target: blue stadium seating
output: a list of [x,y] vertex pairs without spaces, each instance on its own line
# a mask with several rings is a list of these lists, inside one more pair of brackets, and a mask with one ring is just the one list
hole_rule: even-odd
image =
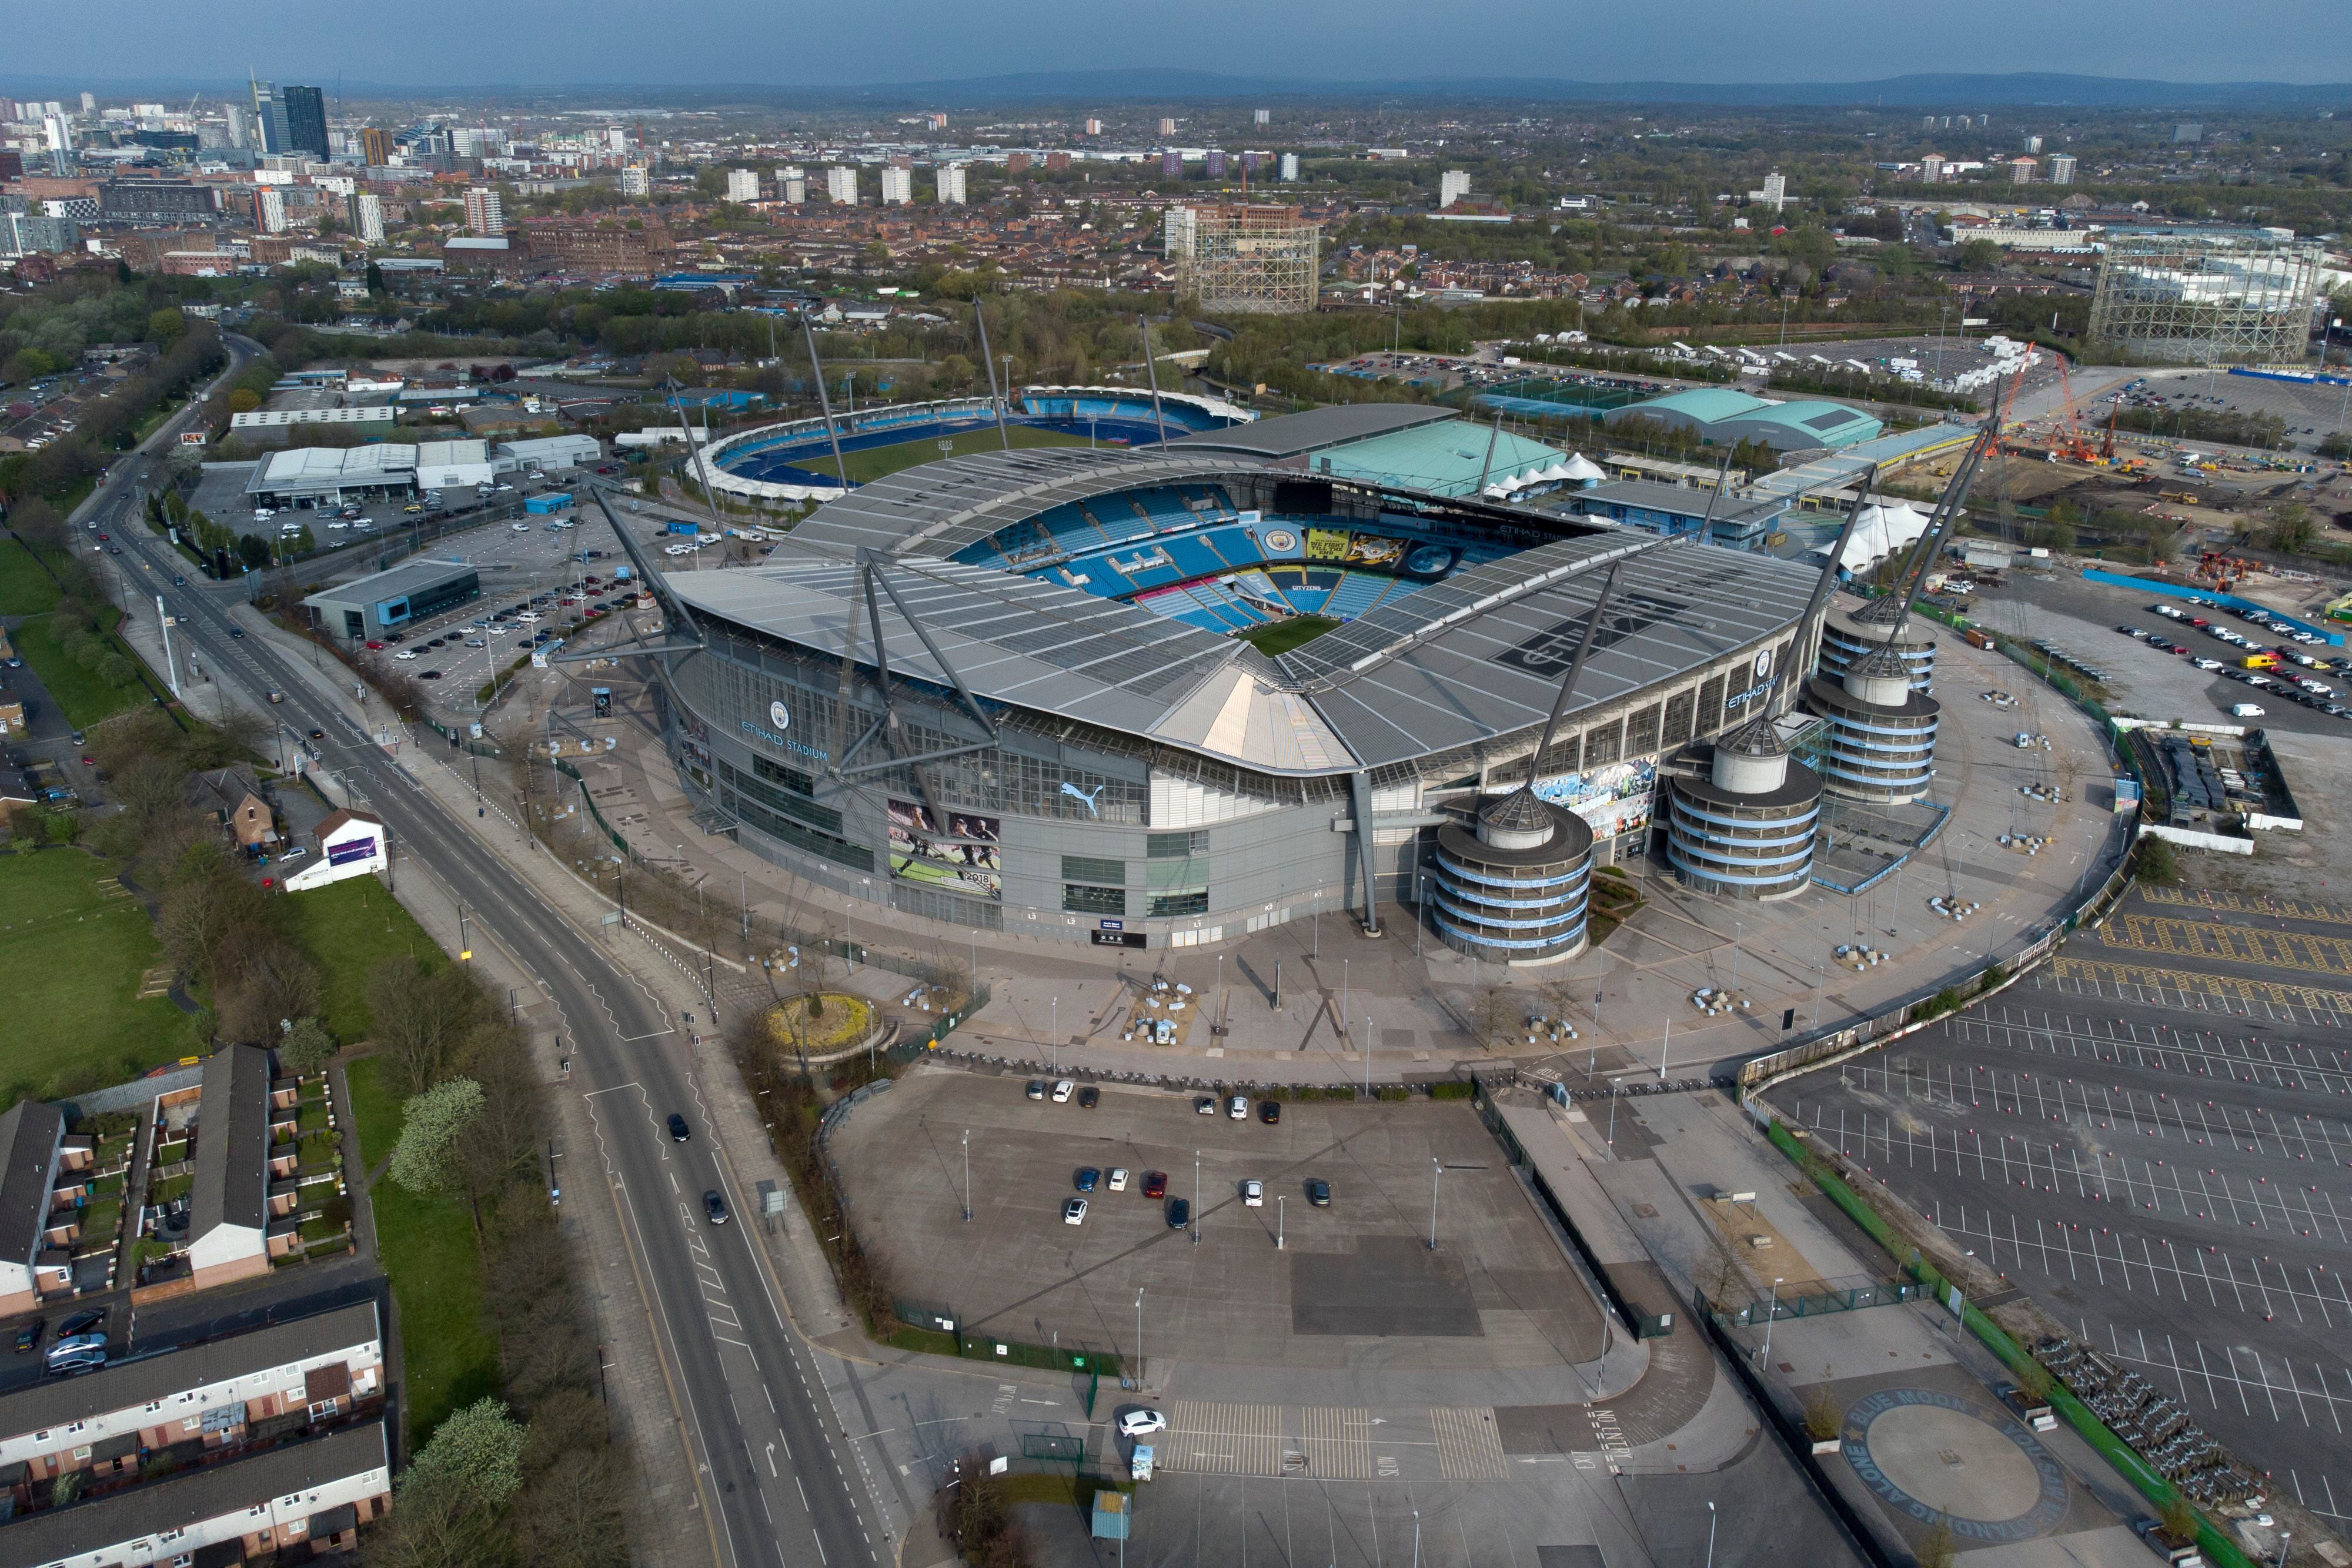
[[1359,573],[1349,573],[1339,587],[1331,595],[1325,613],[1344,621],[1350,621],[1369,611],[1391,585],[1391,580]]
[[1162,536],[1155,541],[1183,570],[1188,577],[1213,576],[1230,570],[1230,566],[1196,537],[1182,535]]

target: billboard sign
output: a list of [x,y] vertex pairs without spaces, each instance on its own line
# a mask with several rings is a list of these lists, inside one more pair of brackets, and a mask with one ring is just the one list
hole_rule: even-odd
[[378,852],[379,840],[373,835],[342,840],[326,846],[327,860],[331,865],[341,865],[375,857]]
[[1598,839],[1606,839],[1647,828],[1654,809],[1656,770],[1654,762],[1646,759],[1610,764],[1583,772],[1538,778],[1534,786],[1538,797],[1566,808],[1583,818]]

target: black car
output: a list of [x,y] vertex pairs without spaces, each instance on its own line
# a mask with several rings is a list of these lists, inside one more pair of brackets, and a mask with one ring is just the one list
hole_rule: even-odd
[[417,677],[421,680],[431,681],[442,679],[442,672],[436,670],[428,670],[424,672]]
[[703,1200],[709,1222],[713,1225],[722,1225],[728,1223],[730,1215],[722,1195],[716,1188],[705,1191]]
[[1190,1206],[1188,1201],[1181,1197],[1174,1197],[1168,1200],[1167,1212],[1167,1224],[1171,1229],[1182,1229],[1189,1224]]
[[58,1338],[63,1339],[95,1331],[105,1323],[108,1314],[103,1309],[75,1313],[65,1320],[58,1325]]
[[1262,1103],[1260,1109],[1260,1118],[1263,1124],[1270,1125],[1279,1124],[1281,1110],[1279,1103],[1271,1099]]
[[1076,1098],[1079,1107],[1085,1109],[1095,1109],[1099,1102],[1099,1092],[1096,1087],[1089,1085],[1079,1090]]
[[186,580],[184,575],[175,575],[173,580],[173,587],[183,587],[186,585]]
[[1310,1178],[1306,1184],[1306,1191],[1310,1205],[1317,1207],[1328,1207],[1330,1203],[1330,1189],[1328,1182],[1320,1178]]
[[671,1113],[667,1119],[669,1134],[673,1142],[683,1143],[689,1140],[690,1131],[688,1124],[684,1117],[677,1113]]
[[241,640],[245,634],[243,627],[233,624],[228,629],[228,634],[231,638]]
[[46,1325],[46,1319],[37,1317],[21,1326],[16,1334],[14,1344],[16,1353],[20,1354],[28,1353],[37,1348],[40,1343]]

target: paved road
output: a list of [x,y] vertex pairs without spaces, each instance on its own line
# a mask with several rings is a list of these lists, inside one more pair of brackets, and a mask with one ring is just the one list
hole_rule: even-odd
[[[716,1561],[725,1565],[803,1563],[812,1540],[827,1565],[878,1561],[884,1530],[869,1501],[847,1482],[818,1406],[810,1354],[797,1343],[744,1224],[709,1225],[701,1195],[722,1190],[731,1212],[748,1220],[752,1209],[721,1160],[679,1027],[650,994],[608,962],[597,945],[554,910],[343,716],[316,696],[282,653],[261,638],[231,638],[230,594],[183,594],[178,632],[204,654],[208,667],[252,691],[284,690],[287,700],[268,716],[304,729],[323,728],[326,766],[345,770],[407,857],[464,899],[478,927],[536,977],[557,1006],[574,1065],[570,1084],[592,1107],[606,1176],[619,1203],[641,1291],[646,1291],[697,1472]],[[137,520],[137,489],[148,465],[132,460],[110,475],[88,512],[124,545],[131,577],[166,583],[185,564]],[[691,1142],[672,1145],[664,1124],[677,1111],[693,1126]],[[170,424],[155,437],[156,447],[177,438]],[[242,361],[255,347],[235,339]]]

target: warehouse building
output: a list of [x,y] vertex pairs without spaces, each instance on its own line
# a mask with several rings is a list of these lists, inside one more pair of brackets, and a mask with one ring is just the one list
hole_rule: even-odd
[[495,449],[498,468],[502,472],[536,472],[570,466],[593,465],[600,461],[603,455],[598,442],[592,436],[577,434],[500,443]]
[[301,601],[315,629],[328,635],[355,642],[372,639],[480,596],[478,570],[465,561],[418,559],[310,595]]
[[331,507],[352,502],[408,495],[416,488],[418,446],[397,443],[376,443],[351,448],[302,447],[274,453],[256,464],[245,490],[255,506]]
[[1843,447],[1877,437],[1885,429],[1881,421],[1848,405],[1823,400],[1773,401],[1723,388],[1697,388],[1608,411],[1603,419],[1612,427],[1629,418],[1647,419],[1698,434],[1706,445],[1731,446],[1746,441],[1761,441],[1780,451]]

